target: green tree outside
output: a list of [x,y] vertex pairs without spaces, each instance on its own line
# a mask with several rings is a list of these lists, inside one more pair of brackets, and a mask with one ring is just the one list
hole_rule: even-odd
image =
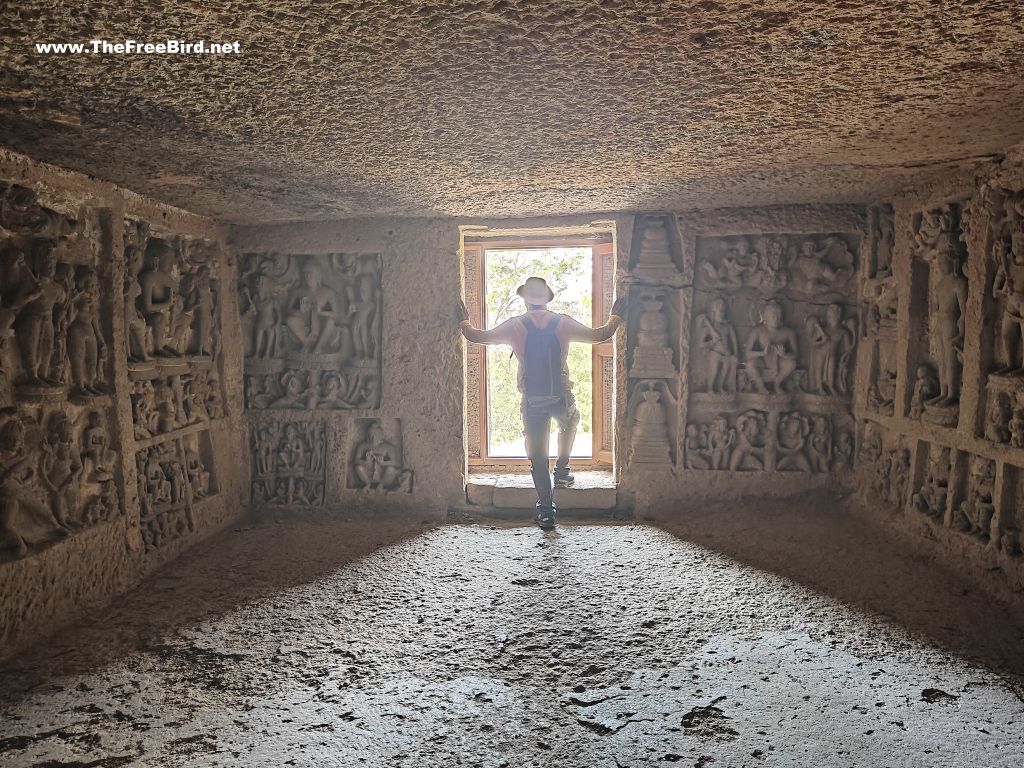
[[[592,253],[590,248],[573,248],[489,249],[484,254],[484,272],[487,328],[492,328],[509,318],[524,313],[525,306],[515,290],[530,276],[543,277],[556,295],[549,309],[566,314],[588,326],[592,324]],[[520,394],[517,388],[517,364],[508,347],[498,346],[487,349],[487,371],[489,450],[490,456],[521,457],[525,455],[520,414]],[[572,455],[591,456],[592,434],[592,350],[588,345],[572,344],[567,363],[582,420]]]

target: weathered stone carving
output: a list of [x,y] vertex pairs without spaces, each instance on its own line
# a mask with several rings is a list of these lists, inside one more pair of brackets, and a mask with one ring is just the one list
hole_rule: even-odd
[[0,411],[0,550],[18,557],[26,555],[30,546],[69,536],[74,530],[106,520],[120,511],[114,476],[115,454],[108,448],[110,437],[101,413],[93,411],[78,424],[65,410],[42,411],[35,415],[9,408]]
[[[850,469],[853,457],[853,438],[847,427],[853,362],[858,333],[851,293],[854,287],[856,236],[837,234],[766,234],[697,238],[693,325],[689,336],[692,348],[691,381],[684,446],[686,468],[736,471],[827,472]],[[895,396],[895,370],[890,395]],[[713,459],[711,446],[720,446]]]
[[732,447],[736,438],[735,429],[729,427],[728,420],[724,413],[714,417],[708,425],[693,423],[687,424],[684,444],[685,454],[684,461],[687,469],[700,469],[723,470],[728,469]]
[[698,314],[695,323],[695,344],[701,355],[700,364],[703,372],[704,390],[710,393],[735,393],[739,349],[735,330],[727,319],[726,302],[722,297],[715,297],[708,305],[708,314]]
[[810,435],[810,422],[806,417],[797,412],[782,414],[779,420],[777,446],[776,470],[784,471],[788,470],[801,471],[811,471],[811,465],[805,453]]
[[58,265],[53,245],[48,241],[38,241],[36,251],[36,271],[23,270],[23,278],[15,290],[16,298],[10,304],[22,306],[15,321],[16,337],[20,353],[23,376],[19,389],[22,394],[60,397],[63,393],[65,362],[62,348],[67,321],[68,303],[68,288],[57,273]]
[[809,297],[821,293],[845,291],[854,273],[855,259],[845,240],[837,235],[826,235],[819,246],[813,239],[803,239],[790,259],[788,271],[790,288]]
[[919,489],[913,496],[912,501],[915,508],[919,511],[941,522],[944,517],[948,503],[950,470],[950,449],[931,446],[929,450],[927,472]]
[[73,214],[44,207],[30,188],[0,182],[0,407],[0,474],[0,557],[23,557],[31,549],[71,535],[75,531],[101,522],[120,512],[116,459],[103,412],[109,407],[108,340],[99,310],[100,288],[97,260],[101,239],[96,214],[84,208]]
[[917,367],[915,380],[908,414],[912,418],[920,418],[924,411],[927,403],[938,395],[939,391],[938,382],[929,365],[923,364]]
[[744,373],[750,389],[755,392],[777,394],[782,392],[797,368],[797,336],[793,330],[783,325],[783,309],[778,301],[769,301],[764,305],[760,321],[752,330],[746,340],[744,356]]
[[855,258],[845,235],[829,234],[811,237],[799,235],[775,235],[752,238],[747,236],[702,239],[698,244],[698,280],[703,287],[732,289],[749,288],[765,293],[781,292],[796,297],[842,294],[848,291],[855,268]]
[[740,414],[736,419],[736,436],[735,445],[729,463],[729,469],[733,471],[759,471],[765,469],[765,461],[767,426],[767,418],[765,414],[754,410],[750,410]]
[[815,315],[809,315],[806,321],[810,363],[808,374],[808,383],[810,392],[827,395],[846,396],[849,392],[849,377],[851,366],[851,356],[856,343],[856,321],[852,318],[844,320],[842,306],[838,304],[830,304],[825,311],[824,322]]
[[290,421],[286,422],[262,422],[252,427],[252,496],[254,504],[276,506],[297,506],[318,507],[322,505],[325,497],[326,426],[323,422]]
[[401,423],[398,419],[391,420],[390,434],[382,419],[357,419],[352,451],[349,464],[349,488],[367,491],[412,493],[414,473],[404,463],[401,429]]
[[126,220],[125,227],[126,274],[125,279],[125,326],[130,378],[137,380],[190,372],[195,376],[198,370],[220,366],[219,327],[219,287],[215,277],[218,261],[216,245],[207,241],[155,236],[145,222]]
[[643,214],[636,217],[631,257],[631,270],[638,279],[659,282],[670,282],[679,275],[681,260],[677,252],[678,246],[674,218],[669,215],[660,215]]
[[967,294],[967,282],[962,273],[962,266],[966,253],[961,228],[962,204],[951,204],[919,214],[916,218],[912,245],[915,257],[929,264],[930,270],[928,330],[937,383],[937,392],[923,401],[923,418],[944,426],[956,426],[959,414],[959,402],[964,330],[964,313]]
[[138,453],[136,458],[139,487],[141,533],[147,551],[159,548],[169,540],[179,538],[194,530],[194,520],[190,500],[191,489],[177,443],[172,441],[156,444]]
[[873,231],[873,262],[870,276],[872,280],[883,279],[892,275],[892,259],[895,242],[894,209],[888,203],[871,208]]
[[629,463],[631,467],[642,469],[661,467],[671,467],[674,462],[670,428],[670,418],[674,419],[676,399],[663,381],[647,380],[636,383],[629,409],[629,421],[631,426]]
[[246,360],[246,406],[251,409],[344,409],[380,407],[381,329],[382,309],[380,256],[340,254],[320,256],[262,255],[250,254],[243,257],[239,291],[247,341]]
[[95,271],[85,268],[77,279],[76,292],[71,302],[70,321],[67,332],[73,398],[86,399],[106,393],[107,346],[99,323],[99,284]]
[[669,320],[664,310],[669,298],[665,292],[651,291],[640,294],[640,303],[641,311],[637,319],[636,341],[629,375],[634,378],[649,379],[663,378],[671,379],[676,377],[677,371],[673,361],[674,355],[670,341]]
[[952,527],[988,541],[990,536],[992,520],[995,512],[993,501],[995,478],[995,462],[978,456],[973,456],[970,463],[969,484],[967,495],[952,516]]

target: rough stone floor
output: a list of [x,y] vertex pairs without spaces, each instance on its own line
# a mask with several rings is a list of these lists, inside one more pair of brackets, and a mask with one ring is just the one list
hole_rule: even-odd
[[956,766],[1020,768],[1024,748],[1024,619],[929,563],[909,556],[820,501],[701,511],[672,531],[641,525],[566,525],[551,534],[527,527],[468,525],[440,527],[269,521],[229,531],[165,569],[116,606],[23,656],[0,677],[0,764],[9,768],[144,766],[608,766]]

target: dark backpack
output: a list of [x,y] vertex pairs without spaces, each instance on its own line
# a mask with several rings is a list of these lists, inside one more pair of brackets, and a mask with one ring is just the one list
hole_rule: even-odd
[[521,320],[527,331],[523,363],[524,395],[531,397],[560,397],[564,395],[565,385],[562,369],[561,346],[555,332],[561,316],[556,316],[541,330],[526,316]]

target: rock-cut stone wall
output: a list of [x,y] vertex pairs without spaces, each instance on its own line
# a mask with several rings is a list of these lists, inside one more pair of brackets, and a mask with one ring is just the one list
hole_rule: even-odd
[[623,383],[619,398],[617,460],[622,472],[622,488],[634,494],[637,509],[653,515],[678,515],[682,501],[708,496],[783,495],[848,480],[853,467],[856,428],[852,410],[860,321],[857,304],[858,277],[864,260],[865,222],[861,208],[839,206],[790,206],[786,207],[638,214],[620,241],[629,243],[628,253],[620,253],[619,292],[629,297],[625,345],[618,350]]
[[5,153],[0,155],[0,655],[4,655],[135,584],[143,575],[242,513],[246,467],[239,471],[241,442],[233,381],[239,380],[238,325],[227,260],[218,229],[212,222],[150,202],[125,191]]
[[859,508],[897,529],[912,548],[936,554],[966,574],[981,575],[1011,589],[1024,589],[1024,332],[1024,165],[1008,160],[912,188],[871,210],[870,263],[862,275],[861,294],[864,322],[859,356],[856,407],[860,437],[857,464]]
[[459,293],[460,274],[458,229],[454,221],[377,219],[235,228],[230,239],[238,264],[234,282],[243,332],[245,417],[247,421],[252,507],[278,516],[323,509],[329,514],[415,514],[427,519],[444,519],[450,506],[464,498],[462,427],[463,374],[452,306]]

